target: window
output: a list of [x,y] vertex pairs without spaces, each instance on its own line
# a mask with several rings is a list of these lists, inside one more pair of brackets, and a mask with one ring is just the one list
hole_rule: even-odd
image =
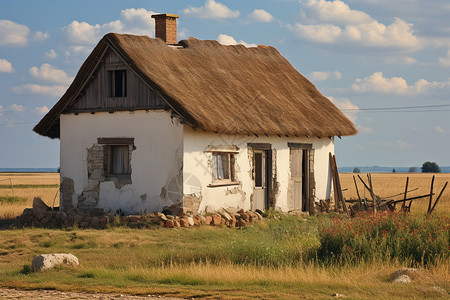
[[131,175],[130,169],[129,150],[129,145],[109,145],[109,163],[108,161],[109,168],[109,175]]
[[131,158],[131,151],[135,149],[134,142],[134,138],[98,138],[98,144],[104,145],[104,169],[106,177],[113,177],[126,180],[131,178],[131,168],[130,164]]
[[126,70],[121,69],[123,70],[112,70],[108,71],[109,89],[109,96],[112,97],[126,97],[127,95],[127,81]]
[[232,153],[212,152],[212,167],[213,183],[230,183],[235,182],[234,158],[234,154]]

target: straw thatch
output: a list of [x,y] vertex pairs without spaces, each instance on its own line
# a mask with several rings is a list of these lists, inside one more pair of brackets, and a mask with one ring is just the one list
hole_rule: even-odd
[[59,138],[59,115],[71,105],[98,63],[108,46],[120,54],[127,63],[148,85],[165,99],[170,107],[184,119],[187,124],[208,131],[230,134],[255,134],[322,137],[352,135],[357,132],[354,125],[347,117],[316,89],[314,85],[302,75],[273,47],[262,46],[247,48],[241,45],[231,46],[224,46],[215,41],[203,41],[192,38],[181,41],[178,48],[167,46],[162,40],[141,36],[109,33],[105,36],[96,47],[81,68],[72,84],[60,100],[34,129],[39,134]]

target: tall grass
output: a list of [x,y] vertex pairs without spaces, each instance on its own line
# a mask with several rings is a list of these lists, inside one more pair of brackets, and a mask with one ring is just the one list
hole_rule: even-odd
[[450,255],[449,247],[450,235],[450,218],[444,215],[420,216],[412,216],[401,213],[361,213],[354,218],[335,217],[322,222],[319,229],[320,241],[320,247],[318,251],[319,260],[328,261],[340,261],[352,263],[368,260],[379,259],[388,261],[397,260],[414,264],[420,263],[426,265],[431,263],[440,258],[448,259]]

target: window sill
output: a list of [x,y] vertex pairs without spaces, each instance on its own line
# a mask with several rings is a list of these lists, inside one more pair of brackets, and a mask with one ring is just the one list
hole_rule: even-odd
[[215,187],[226,186],[230,186],[239,185],[239,182],[237,181],[231,181],[227,182],[217,182],[209,184],[207,187]]

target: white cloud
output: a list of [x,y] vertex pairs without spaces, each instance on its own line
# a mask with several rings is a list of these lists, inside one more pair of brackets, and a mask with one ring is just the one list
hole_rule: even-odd
[[21,105],[13,104],[9,107],[9,110],[12,110],[17,112],[21,112],[25,110],[25,107]]
[[439,57],[439,63],[442,67],[443,66],[449,67],[450,65],[450,50],[448,50],[447,55],[444,57]]
[[367,14],[361,11],[353,10],[346,4],[339,0],[332,1],[318,0],[308,0],[303,6],[303,22],[289,27],[301,38],[309,40],[314,42],[328,44],[340,44],[353,47],[357,45],[364,47],[388,47],[411,51],[419,49],[422,45],[414,34],[412,25],[399,18],[395,18],[394,22],[388,25],[385,25],[373,19]]
[[344,114],[353,122],[355,122],[357,117],[357,113],[359,112],[359,107],[351,102],[349,99],[345,98],[340,98],[328,97],[328,99],[340,109],[341,109]]
[[29,28],[27,26],[13,22],[9,20],[0,20],[0,46],[27,46],[27,39],[30,32]]
[[123,28],[122,22],[118,20],[103,24],[104,25],[95,24],[97,25],[92,25],[86,22],[79,22],[75,20],[68,25],[63,28],[63,30],[66,35],[69,42],[79,44],[92,44],[98,42],[102,36],[108,32],[120,32]]
[[42,115],[46,114],[49,110],[50,109],[46,106],[42,106],[44,107],[36,107],[34,110],[34,112],[40,115]]
[[37,94],[49,96],[62,96],[68,87],[59,85],[49,86],[34,84],[24,84],[24,85],[12,87],[12,88],[15,93],[22,94]]
[[355,126],[357,127],[357,128],[360,133],[372,133],[373,131],[373,129],[369,127],[367,127],[359,124]]
[[444,82],[437,82],[435,81],[431,82],[421,78],[412,85],[408,85],[407,81],[401,77],[392,77],[390,78],[384,77],[382,72],[376,72],[371,75],[362,79],[356,79],[354,84],[352,86],[352,90],[358,92],[370,92],[391,94],[404,95],[425,94],[432,91],[444,89],[450,87],[450,78]]
[[342,74],[340,72],[336,71],[313,71],[309,76],[310,79],[312,80],[319,81],[323,81],[329,79],[340,79],[342,78]]
[[69,84],[73,81],[73,77],[69,77],[63,70],[57,69],[49,64],[43,64],[38,68],[34,66],[29,70],[30,74],[34,77],[38,79],[50,82],[58,83],[63,84]]
[[13,68],[11,63],[5,59],[0,59],[0,72],[10,73],[13,72]]
[[273,21],[274,18],[273,17],[270,13],[262,9],[256,9],[248,16],[255,21],[260,22],[269,22]]
[[229,9],[226,5],[220,3],[213,0],[208,0],[204,6],[198,7],[194,7],[190,6],[182,11],[184,14],[189,15],[200,18],[209,19],[218,19],[233,18],[237,18],[240,14],[239,10],[234,11]]
[[68,41],[73,44],[84,45],[92,45],[98,42],[102,36],[109,32],[124,33],[153,36],[154,32],[154,19],[150,17],[157,12],[147,10],[143,8],[130,8],[121,11],[119,19],[106,23],[92,25],[86,22],[73,21],[68,25],[62,28],[63,33],[65,34]]
[[50,59],[54,59],[59,55],[54,51],[56,50],[52,49],[47,52],[45,52],[45,56],[49,58]]
[[313,22],[321,23],[323,22],[328,23],[332,23],[340,25],[359,24],[364,23],[368,23],[373,20],[369,15],[363,12],[357,10],[353,10],[346,4],[342,1],[338,0],[334,1],[316,0],[308,0],[304,6],[303,4],[303,17],[309,21],[315,23]]
[[50,37],[48,33],[45,33],[39,31],[35,32],[35,33],[33,37],[33,40],[37,42],[41,42],[49,38]]
[[257,47],[257,45],[252,43],[248,43],[244,41],[241,40],[238,42],[231,36],[223,34],[219,34],[218,38],[217,39],[218,42],[224,45],[234,45],[241,44],[248,48],[251,47]]

